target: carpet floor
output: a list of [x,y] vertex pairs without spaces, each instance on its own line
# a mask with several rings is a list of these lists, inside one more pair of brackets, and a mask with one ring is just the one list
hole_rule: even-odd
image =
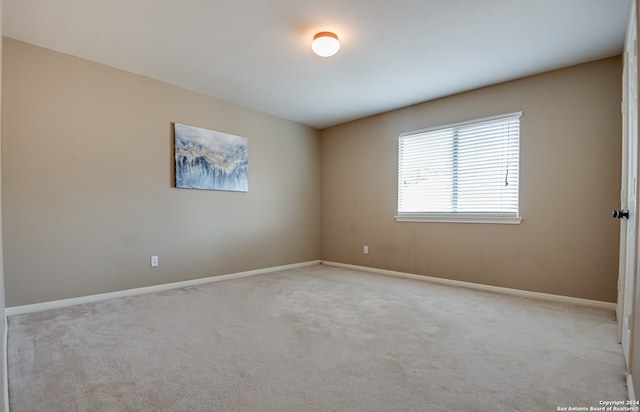
[[557,411],[559,407],[600,407],[600,401],[626,400],[624,358],[617,340],[614,312],[514,297],[319,265],[251,277],[10,317],[8,333],[10,411],[278,411]]

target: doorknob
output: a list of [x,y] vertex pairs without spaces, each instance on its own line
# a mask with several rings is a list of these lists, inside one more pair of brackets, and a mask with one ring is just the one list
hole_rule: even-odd
[[613,217],[616,218],[622,219],[623,218],[629,218],[629,210],[627,209],[623,209],[625,210],[614,210],[612,214]]

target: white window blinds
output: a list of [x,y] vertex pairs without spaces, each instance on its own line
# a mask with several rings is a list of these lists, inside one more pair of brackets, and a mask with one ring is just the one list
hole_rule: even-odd
[[519,161],[519,125],[522,112],[509,114],[402,134],[399,139],[398,204],[398,216],[467,216],[518,217]]

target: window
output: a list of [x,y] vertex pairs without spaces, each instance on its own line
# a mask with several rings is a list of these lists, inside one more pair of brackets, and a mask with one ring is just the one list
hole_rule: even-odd
[[402,134],[399,139],[398,200],[397,221],[446,221],[484,223],[488,222],[505,223],[520,223],[518,204],[519,176],[519,125],[522,112],[509,114],[411,132]]

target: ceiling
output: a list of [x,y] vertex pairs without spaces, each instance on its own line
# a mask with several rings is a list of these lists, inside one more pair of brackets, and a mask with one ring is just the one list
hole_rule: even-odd
[[[417,103],[497,83],[622,53],[629,0],[223,0],[4,0],[2,33],[9,37],[146,76],[318,128],[322,128]],[[335,31],[343,46],[337,55],[327,58],[315,56],[309,48],[313,35],[320,31]]]

